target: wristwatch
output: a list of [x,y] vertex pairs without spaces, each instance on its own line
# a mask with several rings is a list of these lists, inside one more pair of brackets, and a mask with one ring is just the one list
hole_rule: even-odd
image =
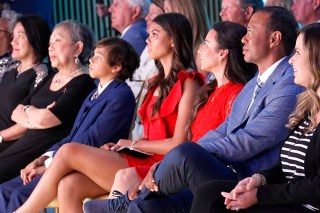
[[4,142],[3,141],[3,138],[1,134],[0,136],[0,143]]

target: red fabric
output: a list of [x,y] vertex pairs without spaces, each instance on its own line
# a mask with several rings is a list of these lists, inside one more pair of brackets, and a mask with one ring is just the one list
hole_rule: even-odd
[[[186,79],[200,79],[204,84],[204,79],[201,73],[195,72],[190,72],[180,71],[178,75],[178,81],[176,82],[168,95],[162,103],[159,110],[159,113],[151,117],[152,107],[157,97],[153,97],[153,93],[156,88],[151,89],[146,98],[139,111],[142,121],[144,128],[144,137],[152,143],[153,140],[157,140],[169,138],[173,137],[176,121],[178,114],[178,107],[180,100],[182,96],[182,88],[183,84]],[[145,177],[150,167],[156,162],[161,161],[164,155],[159,155],[155,154],[152,156],[142,159],[131,156],[125,154],[121,154],[125,159],[126,157],[129,167],[135,167],[137,172],[141,178]]]
[[206,104],[204,104],[198,112],[195,119],[192,124],[191,129],[193,137],[192,136],[192,141],[197,141],[205,134],[210,130],[216,129],[226,118],[229,114],[234,100],[244,86],[243,84],[238,84],[231,82],[215,89],[208,99]]

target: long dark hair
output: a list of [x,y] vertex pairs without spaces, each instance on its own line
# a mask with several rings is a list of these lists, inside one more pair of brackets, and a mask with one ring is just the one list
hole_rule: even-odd
[[166,78],[165,76],[164,69],[162,65],[159,60],[155,60],[156,65],[159,71],[159,73],[150,83],[148,87],[149,91],[154,88],[158,86],[159,88],[159,95],[153,107],[152,116],[153,116],[158,112],[160,107],[162,103],[169,93],[173,86],[177,81],[179,72],[186,69],[190,67],[194,69],[194,64],[192,40],[193,39],[191,26],[189,22],[186,17],[178,13],[167,13],[158,16],[152,21],[159,25],[160,25],[169,36],[173,38],[174,46],[173,60],[170,72]]
[[17,23],[21,23],[24,29],[29,43],[33,49],[36,57],[36,61],[33,63],[37,63],[42,61],[48,54],[48,46],[51,33],[49,26],[47,23],[41,16],[31,14],[29,15],[25,15],[18,17],[16,24]]
[[[256,65],[245,62],[242,51],[242,45],[241,41],[242,37],[246,34],[246,28],[240,24],[229,22],[221,22],[213,25],[212,29],[217,32],[217,37],[218,49],[228,49],[229,53],[227,56],[227,61],[224,76],[230,81],[236,83],[244,84],[250,80],[255,74],[257,70]],[[201,107],[206,103],[209,97],[216,88],[217,86],[217,80],[215,79],[209,83],[200,88],[197,95],[193,105],[193,110],[187,127],[189,140],[192,137],[191,128],[192,123]]]

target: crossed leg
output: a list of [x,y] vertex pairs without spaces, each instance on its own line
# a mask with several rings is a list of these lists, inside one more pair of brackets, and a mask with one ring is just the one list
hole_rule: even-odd
[[[41,211],[45,206],[55,198],[58,194],[58,186],[61,187],[59,191],[59,195],[64,196],[62,192],[66,186],[65,182],[69,181],[69,185],[74,180],[73,185],[77,185],[78,188],[82,188],[81,192],[82,194],[75,197],[75,199],[81,199],[76,202],[80,203],[82,201],[82,197],[87,194],[97,196],[106,192],[110,192],[114,179],[114,177],[117,171],[128,167],[127,161],[122,156],[115,152],[100,149],[76,143],[69,143],[60,148],[51,164],[39,182],[37,186],[24,205],[19,208],[16,212],[32,213]],[[70,206],[66,203],[62,203],[62,212],[68,212]],[[75,174],[74,172],[81,173],[84,177]],[[92,187],[92,190],[87,188]],[[77,183],[78,180],[81,183]]]

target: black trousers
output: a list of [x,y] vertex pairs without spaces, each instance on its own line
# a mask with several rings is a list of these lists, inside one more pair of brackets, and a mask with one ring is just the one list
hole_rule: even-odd
[[[224,199],[221,194],[222,191],[229,192],[237,185],[237,181],[231,181],[215,180],[200,184],[195,193],[194,192],[194,197],[191,209],[191,213],[200,213],[198,212],[205,213],[236,213],[236,211],[227,210],[224,204]],[[306,208],[301,205],[280,205],[266,206],[256,205],[252,207],[247,209],[240,209],[239,212],[244,213],[310,213],[314,211],[312,211]]]

